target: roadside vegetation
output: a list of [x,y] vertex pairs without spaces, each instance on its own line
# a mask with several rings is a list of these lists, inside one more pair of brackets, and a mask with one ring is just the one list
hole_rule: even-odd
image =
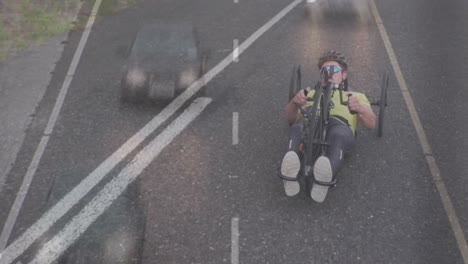
[[[14,55],[29,49],[33,46],[40,44],[57,35],[63,34],[72,29],[78,29],[83,28],[87,21],[87,14],[81,14],[79,10],[91,10],[94,0],[0,0],[0,62]],[[100,7],[99,16],[107,16],[135,4],[139,0],[103,0]]]

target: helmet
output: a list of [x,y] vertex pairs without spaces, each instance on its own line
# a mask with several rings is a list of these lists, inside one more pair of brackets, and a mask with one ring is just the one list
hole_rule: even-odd
[[344,55],[334,50],[333,50],[323,53],[322,56],[319,58],[318,63],[318,68],[321,69],[322,65],[327,61],[335,61],[344,69],[342,70],[347,70],[348,66],[348,64]]

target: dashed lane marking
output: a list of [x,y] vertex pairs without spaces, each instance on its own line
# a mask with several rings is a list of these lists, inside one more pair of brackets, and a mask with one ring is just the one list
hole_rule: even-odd
[[[0,264],[10,263],[25,251],[33,243],[46,232],[93,188],[103,179],[106,174],[110,171],[163,123],[173,115],[177,111],[204,86],[229,65],[233,62],[233,52],[224,59],[176,98],[144,127],[126,142],[100,165],[71,191],[67,194],[56,204],[6,248],[0,255]],[[256,31],[240,45],[238,51],[240,55],[261,36],[279,21],[295,7],[303,1],[301,0],[295,0],[287,6]],[[97,4],[102,1],[97,0],[92,15],[97,13]]]

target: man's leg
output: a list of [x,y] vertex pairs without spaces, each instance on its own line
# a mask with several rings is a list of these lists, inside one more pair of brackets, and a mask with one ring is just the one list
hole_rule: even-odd
[[281,168],[281,173],[283,176],[296,180],[283,180],[285,192],[288,196],[293,196],[298,194],[300,190],[300,186],[297,180],[297,176],[300,170],[301,165],[299,155],[299,148],[301,139],[302,127],[302,123],[295,123],[290,126],[289,135],[288,150],[284,157],[282,161]]
[[[348,126],[333,118],[330,118],[330,120],[327,132],[327,143],[329,144],[325,155],[318,158],[314,165],[314,176],[316,180],[325,183],[332,183],[335,179],[344,162],[344,152],[348,151],[352,146],[354,142],[354,136],[351,130]],[[311,198],[318,202],[323,202],[327,194],[329,186],[315,182],[311,188]]]

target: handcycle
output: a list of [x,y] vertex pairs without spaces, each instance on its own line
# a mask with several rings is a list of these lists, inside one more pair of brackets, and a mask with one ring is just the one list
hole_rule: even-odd
[[[328,146],[327,139],[327,132],[330,116],[330,111],[332,107],[331,98],[334,89],[339,90],[340,103],[346,106],[348,102],[343,99],[343,92],[348,90],[347,84],[337,84],[327,81],[324,86],[320,81],[315,84],[313,98],[307,97],[307,101],[312,103],[307,103],[305,109],[299,105],[297,105],[303,116],[302,120],[303,124],[300,151],[302,153],[301,174],[306,180],[307,188],[309,190],[312,182],[326,186],[334,187],[336,184],[336,178],[331,182],[322,182],[317,180],[313,175],[313,167],[316,160],[326,152]],[[383,133],[384,117],[385,109],[387,105],[387,95],[389,80],[388,72],[384,72],[381,84],[380,98],[376,100],[370,100],[371,106],[378,106],[379,110],[377,130],[378,137],[382,137]],[[301,66],[296,64],[293,68],[292,75],[290,82],[288,102],[292,100],[297,93],[302,89],[301,84]],[[281,179],[294,181],[299,179],[294,178],[290,178],[279,173]],[[333,73],[325,72],[325,81],[329,79]],[[308,91],[304,90],[305,94]]]

